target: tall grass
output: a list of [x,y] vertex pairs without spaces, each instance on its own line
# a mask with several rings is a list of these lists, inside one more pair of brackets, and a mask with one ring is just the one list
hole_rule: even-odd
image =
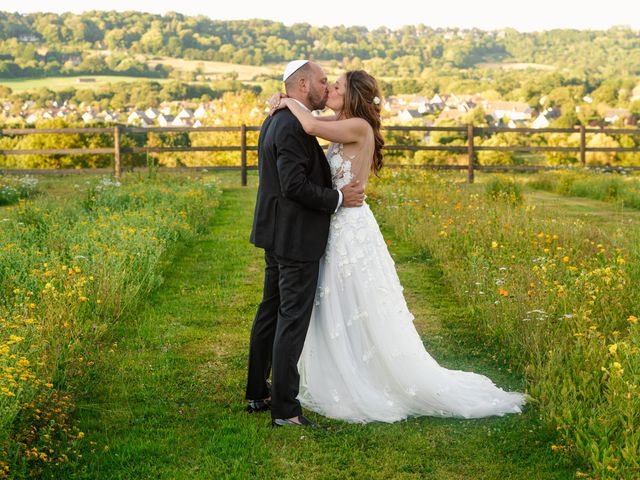
[[74,200],[59,202],[45,197],[0,211],[0,252],[0,478],[32,478],[72,460],[76,450],[75,445],[84,435],[73,423],[73,397],[82,387],[82,379],[91,374],[94,357],[102,347],[101,336],[149,291],[161,282],[160,266],[163,256],[172,245],[192,235],[206,224],[217,201],[218,187],[191,179],[144,181],[132,178],[121,184],[107,179],[95,181],[87,191]]
[[559,171],[539,173],[528,181],[528,185],[536,189],[543,190],[567,196],[585,197],[608,202],[621,202],[630,207],[640,209],[640,177],[611,173],[606,174],[589,172],[566,172]]
[[525,372],[532,402],[546,421],[558,431],[559,441],[554,450],[581,460],[589,470],[579,475],[603,478],[638,478],[640,474],[640,396],[638,390],[640,378],[640,290],[640,249],[637,243],[638,232],[627,232],[635,241],[617,237],[610,239],[597,227],[583,222],[565,219],[560,208],[554,211],[542,211],[524,203],[496,200],[493,191],[509,191],[511,186],[491,187],[486,194],[471,186],[455,183],[440,176],[422,173],[388,172],[372,183],[368,194],[378,211],[401,235],[428,251],[438,261],[461,303],[472,307],[481,323],[469,323],[469,327],[503,351],[505,360]]

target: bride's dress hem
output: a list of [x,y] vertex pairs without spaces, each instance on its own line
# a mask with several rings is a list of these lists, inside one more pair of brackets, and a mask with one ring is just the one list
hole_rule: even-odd
[[[521,412],[526,397],[521,393],[503,391],[484,375],[443,368],[427,352],[413,322],[414,318],[408,309],[392,258],[369,206],[365,204],[358,208],[341,208],[332,216],[327,248],[321,260],[317,291],[309,329],[299,364],[301,382],[299,398],[303,406],[324,416],[353,423],[384,422],[391,423],[419,416],[478,418]],[[351,181],[351,164],[342,158],[341,149],[332,149],[327,153],[336,189]]]

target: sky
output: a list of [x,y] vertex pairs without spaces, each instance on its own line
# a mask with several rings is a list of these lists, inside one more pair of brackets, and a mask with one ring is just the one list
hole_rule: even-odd
[[280,21],[288,25],[303,22],[318,26],[359,25],[372,29],[383,25],[395,29],[405,25],[423,24],[432,27],[479,28],[485,30],[491,30],[509,27],[522,31],[536,31],[557,28],[596,29],[606,29],[612,26],[625,25],[640,31],[640,0],[610,0],[591,4],[583,0],[438,0],[395,0],[376,3],[372,1],[340,0],[307,1],[303,0],[211,0],[207,1],[143,0],[50,0],[21,0],[8,6],[0,6],[0,10],[24,13],[48,11],[59,13],[68,11],[79,13],[88,10],[135,10],[162,14],[172,10],[187,15],[205,15],[216,20],[232,20],[258,18]]

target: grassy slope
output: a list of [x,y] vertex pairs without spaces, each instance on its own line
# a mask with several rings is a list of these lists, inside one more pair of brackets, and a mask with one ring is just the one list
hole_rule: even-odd
[[[247,242],[255,190],[234,188],[227,190],[212,227],[200,238],[182,247],[176,254],[175,263],[167,266],[166,282],[129,321],[122,323],[110,341],[118,344],[110,354],[106,345],[103,360],[81,406],[81,424],[88,437],[82,466],[69,473],[68,478],[176,478],[316,478],[551,479],[573,478],[574,468],[557,464],[557,458],[549,452],[552,438],[541,426],[532,407],[524,415],[471,421],[421,418],[392,425],[372,424],[363,426],[323,421],[331,427],[328,431],[271,429],[268,415],[251,416],[243,412],[242,398],[245,376],[247,343],[252,318],[260,298],[262,261],[259,252]],[[523,380],[498,366],[491,353],[475,347],[474,340],[464,333],[465,312],[454,305],[438,270],[428,257],[417,257],[413,248],[389,237],[411,310],[430,352],[446,367],[468,369],[485,373],[502,386],[520,390]]]

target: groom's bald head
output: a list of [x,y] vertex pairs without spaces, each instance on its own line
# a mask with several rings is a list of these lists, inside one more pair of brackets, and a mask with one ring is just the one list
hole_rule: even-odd
[[321,66],[313,62],[307,62],[289,77],[285,82],[285,90],[287,95],[300,101],[306,105],[309,109],[314,110],[324,109],[328,94],[327,79],[326,75]]
[[289,76],[285,82],[285,90],[288,96],[295,91],[299,90],[301,86],[301,82],[309,82],[310,78],[313,68],[313,62],[308,62],[302,66],[291,75]]

